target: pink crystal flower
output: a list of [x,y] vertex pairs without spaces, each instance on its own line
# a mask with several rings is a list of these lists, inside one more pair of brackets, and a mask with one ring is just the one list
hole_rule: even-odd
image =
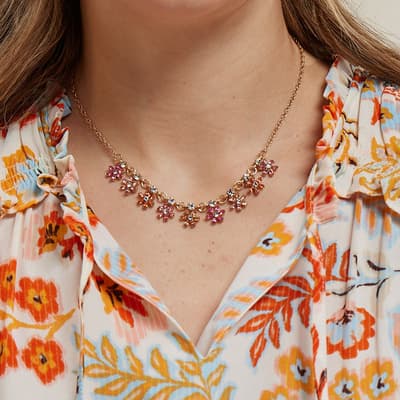
[[126,168],[126,164],[122,162],[119,162],[113,165],[110,165],[105,173],[105,177],[110,179],[111,181],[120,180],[121,180],[124,174]]
[[220,208],[220,206],[215,203],[216,202],[210,201],[208,204],[208,208],[207,208],[205,220],[207,221],[211,221],[212,224],[221,223],[223,222],[224,218],[225,210]]

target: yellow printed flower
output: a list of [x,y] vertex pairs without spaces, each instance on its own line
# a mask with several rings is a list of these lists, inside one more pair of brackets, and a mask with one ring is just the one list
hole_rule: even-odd
[[292,240],[293,236],[287,229],[283,222],[275,222],[262,236],[262,238],[258,244],[252,249],[251,254],[280,255],[282,248]]
[[372,360],[366,367],[364,371],[364,375],[361,381],[361,389],[368,397],[368,399],[393,399],[392,395],[396,391],[397,387],[393,374],[393,365],[391,361],[380,362],[377,360]]
[[311,358],[307,358],[298,347],[292,347],[288,354],[284,355],[278,359],[277,367],[279,371],[286,381],[284,383],[289,390],[296,390],[294,391],[302,390],[310,395],[314,390],[314,376]]
[[336,400],[360,400],[359,389],[359,382],[357,374],[351,373],[345,368],[344,368],[335,375],[334,381],[329,387],[329,399]]

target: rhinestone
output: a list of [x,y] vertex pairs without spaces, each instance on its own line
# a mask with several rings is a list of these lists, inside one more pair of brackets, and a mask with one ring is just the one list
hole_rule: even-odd
[[188,210],[192,211],[195,210],[195,206],[194,203],[188,203],[187,206]]

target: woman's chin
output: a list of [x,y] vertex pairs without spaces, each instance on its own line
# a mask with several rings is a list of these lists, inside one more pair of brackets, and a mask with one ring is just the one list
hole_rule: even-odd
[[237,9],[250,0],[145,0],[122,0],[127,11],[130,9],[132,11],[137,12],[144,16],[162,18],[162,22],[166,22],[169,20],[177,22],[185,22],[185,21],[208,16],[216,16],[228,14]]

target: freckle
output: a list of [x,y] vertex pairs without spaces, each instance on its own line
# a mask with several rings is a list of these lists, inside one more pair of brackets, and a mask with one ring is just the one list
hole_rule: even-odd
[[212,250],[210,249],[208,249],[208,253],[212,253]]
[[210,241],[212,242],[210,243],[214,245],[216,243],[214,241]]
[[171,249],[169,247],[167,251],[169,253],[171,253]]

